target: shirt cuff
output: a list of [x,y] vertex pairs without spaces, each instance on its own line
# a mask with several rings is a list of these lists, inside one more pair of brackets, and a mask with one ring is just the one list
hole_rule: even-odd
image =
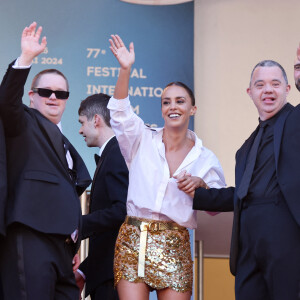
[[33,65],[31,64],[28,66],[19,66],[19,62],[18,64],[19,60],[19,57],[18,57],[15,62],[13,66],[12,67],[12,68],[17,69],[27,69],[31,67]]
[[125,111],[130,105],[129,96],[125,97],[127,98],[121,99],[116,99],[113,97],[111,97],[108,103],[107,108],[111,110],[121,111]]
[[77,269],[77,271],[84,279],[86,282],[86,276],[85,275],[81,270]]

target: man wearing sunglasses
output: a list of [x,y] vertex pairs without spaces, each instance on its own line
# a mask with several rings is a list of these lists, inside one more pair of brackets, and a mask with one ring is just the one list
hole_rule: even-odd
[[38,299],[49,300],[78,299],[78,292],[72,268],[73,258],[79,248],[80,240],[81,214],[79,196],[91,182],[88,172],[81,158],[74,148],[62,134],[60,123],[69,95],[69,88],[67,80],[60,71],[53,69],[43,71],[34,77],[29,95],[30,99],[30,108],[22,104],[22,98],[25,84],[33,58],[43,52],[46,46],[46,37],[39,41],[42,28],[33,23],[24,29],[21,40],[21,56],[9,66],[0,87],[0,110],[2,115],[7,146],[8,194],[7,206],[5,212],[6,230],[7,234],[1,246],[0,265],[0,276],[2,280],[4,299]]

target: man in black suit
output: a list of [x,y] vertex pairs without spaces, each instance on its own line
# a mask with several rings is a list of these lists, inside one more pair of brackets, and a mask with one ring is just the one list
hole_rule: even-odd
[[[3,244],[3,240],[5,233],[6,230],[5,225],[5,216],[6,198],[7,200],[6,193],[7,189],[6,166],[6,149],[4,133],[2,121],[0,118],[0,252],[1,250],[1,245]],[[0,300],[4,299],[3,296],[2,288],[1,275],[0,277]]]
[[21,103],[25,84],[30,68],[33,59],[45,50],[46,44],[45,36],[39,43],[42,27],[37,28],[35,22],[23,30],[21,41],[21,56],[9,66],[0,87],[0,110],[2,115],[7,147],[7,164],[8,198],[5,212],[6,224],[6,237],[1,248],[0,267],[5,299],[34,299],[53,300],[74,299],[78,298],[78,290],[73,272],[72,261],[78,249],[80,241],[81,215],[79,196],[91,182],[88,172],[81,158],[74,148],[63,135],[59,127],[68,97],[68,83],[64,75],[56,69],[41,71],[34,79],[29,93],[31,109]]
[[1,239],[1,235],[5,235],[6,228],[5,227],[5,218],[6,196],[7,189],[6,166],[6,148],[3,125],[1,118],[0,120],[0,237]]
[[[300,203],[299,199],[300,191],[300,105],[294,107],[286,101],[290,89],[284,69],[275,61],[262,61],[252,70],[250,85],[247,91],[257,108],[259,116],[259,126],[245,142],[236,154],[235,187],[216,189],[197,188],[194,192],[189,193],[193,196],[193,208],[211,211],[234,211],[234,219],[231,246],[230,267],[232,272],[236,277],[236,300],[267,300],[298,299],[300,279]],[[188,181],[194,179],[188,177],[178,184],[181,189],[185,189]],[[197,186],[205,186],[205,182],[198,182]]]
[[126,205],[128,182],[128,170],[117,141],[110,124],[110,114],[107,106],[110,96],[101,93],[90,96],[82,101],[78,112],[81,125],[79,132],[84,138],[88,147],[100,147],[100,158],[96,156],[96,163],[97,165],[92,184],[90,199],[90,214],[83,216],[83,238],[89,237],[89,253],[87,258],[83,262],[75,275],[79,286],[82,288],[84,284],[84,276],[86,280],[86,296],[90,295],[92,300],[114,300],[118,299],[117,291],[114,287],[113,265],[114,251],[115,244],[119,229],[125,218],[126,214]]
[[[300,92],[300,44],[297,49],[295,62],[294,65],[294,73],[295,85],[299,92]],[[298,297],[300,300],[300,280],[299,283],[299,288]]]

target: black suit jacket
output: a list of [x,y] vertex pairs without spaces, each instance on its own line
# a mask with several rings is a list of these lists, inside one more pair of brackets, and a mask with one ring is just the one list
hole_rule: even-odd
[[[276,174],[281,191],[293,217],[299,226],[300,226],[300,158],[300,105],[294,107],[288,103],[287,109],[282,112],[276,121],[274,128],[274,151],[276,167]],[[211,189],[207,190],[200,188],[196,190],[193,205],[194,209],[217,211],[234,211],[233,229],[232,234],[230,257],[230,267],[232,274],[236,275],[236,267],[239,251],[239,223],[242,201],[237,196],[236,191],[240,184],[246,165],[247,157],[257,132],[258,128],[256,129],[237,152],[236,157],[235,182],[236,188],[232,187],[219,189]]]
[[22,104],[22,98],[29,69],[13,69],[10,64],[0,87],[0,109],[2,114],[7,146],[7,160],[8,198],[6,210],[6,226],[18,222],[44,233],[49,233],[69,235],[78,227],[80,230],[81,218],[80,202],[78,197],[91,182],[88,172],[81,158],[72,145],[69,150],[73,159],[76,176],[76,184],[71,180],[65,156],[63,137],[57,126],[51,122],[38,111]]
[[0,120],[0,235],[4,235],[5,233],[5,218],[6,198],[7,185],[6,170],[6,149],[4,133],[2,122],[1,118]]
[[128,184],[128,169],[120,150],[117,140],[114,136],[107,144],[102,154],[97,166],[92,185],[91,191],[90,214],[83,216],[83,222],[82,231],[84,239],[89,237],[89,252],[88,256],[79,268],[86,276],[86,295],[88,295],[103,282],[113,279],[113,268],[114,248],[119,229],[125,218],[126,214],[126,204]]

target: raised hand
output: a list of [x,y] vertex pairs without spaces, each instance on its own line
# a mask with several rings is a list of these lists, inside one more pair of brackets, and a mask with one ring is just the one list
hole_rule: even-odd
[[22,52],[20,57],[19,60],[19,65],[22,66],[27,66],[31,64],[34,57],[38,56],[38,55],[44,51],[47,44],[46,37],[42,38],[41,42],[39,42],[42,31],[42,27],[41,26],[36,29],[37,27],[37,23],[33,22],[29,27],[25,27],[25,28],[22,33],[21,40],[21,48]]
[[129,48],[129,52],[128,50],[125,46],[121,38],[117,35],[111,35],[112,39],[109,39],[110,44],[110,48],[112,52],[117,59],[122,69],[130,69],[133,64],[135,60],[134,46],[132,42],[130,43]]

